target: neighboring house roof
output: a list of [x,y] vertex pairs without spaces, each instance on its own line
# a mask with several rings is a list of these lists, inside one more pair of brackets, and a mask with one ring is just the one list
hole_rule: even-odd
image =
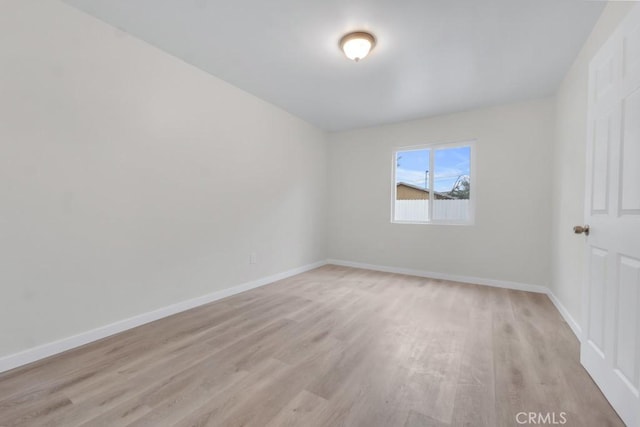
[[[416,190],[425,193],[428,197],[429,193],[429,190],[415,185],[403,182],[399,182],[398,184],[397,182],[397,187],[402,186]],[[455,199],[449,195],[445,193],[439,192],[434,192],[435,197],[438,199]]]

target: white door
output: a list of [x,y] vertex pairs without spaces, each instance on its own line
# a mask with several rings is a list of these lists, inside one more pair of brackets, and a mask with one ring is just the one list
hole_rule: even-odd
[[586,220],[590,227],[587,242],[587,283],[584,293],[584,332],[581,347],[581,361],[623,420],[629,426],[640,427],[640,176],[640,8],[636,5],[620,26],[591,62],[589,72],[589,97]]

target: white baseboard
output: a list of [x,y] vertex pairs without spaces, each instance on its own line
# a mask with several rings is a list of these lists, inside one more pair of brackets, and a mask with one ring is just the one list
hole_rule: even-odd
[[581,327],[577,321],[573,317],[566,308],[550,289],[547,294],[550,299],[556,308],[569,326],[579,341],[583,340],[582,339],[582,331]]
[[275,282],[325,265],[325,260],[314,263],[232,287],[178,303],[126,319],[53,342],[42,345],[0,358],[0,372],[7,371],[36,361],[98,340],[127,330],[174,314],[181,312],[230,296]]
[[525,291],[539,293],[548,293],[547,287],[536,285],[526,284],[508,281],[464,276],[410,269],[386,266],[375,265],[357,262],[332,259],[327,259],[328,264],[350,267],[408,275],[429,278],[474,284]]
[[379,271],[467,283],[547,294],[550,299],[576,336],[580,340],[582,336],[582,331],[580,326],[556,296],[547,287],[507,281],[455,275],[418,270],[376,265],[342,260],[328,259],[242,284],[155,310],[56,341],[42,345],[0,358],[0,372],[4,372],[95,341],[162,318],[230,296],[275,282],[328,264]]
[[580,325],[575,320],[556,296],[545,286],[526,284],[515,282],[482,278],[455,275],[394,267],[377,265],[348,261],[332,259],[327,259],[328,264],[379,271],[429,278],[445,280],[503,288],[517,290],[546,294],[579,340],[581,340],[582,332]]

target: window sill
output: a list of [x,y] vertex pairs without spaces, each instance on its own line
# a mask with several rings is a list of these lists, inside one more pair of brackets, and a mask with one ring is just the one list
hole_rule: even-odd
[[404,221],[390,220],[391,224],[410,225],[436,225],[459,226],[473,226],[475,222],[471,221],[464,222],[444,221],[423,221],[425,222],[417,221]]

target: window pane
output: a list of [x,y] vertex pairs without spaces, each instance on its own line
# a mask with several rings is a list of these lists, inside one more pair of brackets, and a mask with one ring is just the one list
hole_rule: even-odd
[[438,220],[456,222],[465,222],[470,220],[470,193],[471,189],[470,174],[471,146],[462,147],[437,149],[434,153],[434,194],[433,219]]
[[428,189],[429,185],[428,181],[430,158],[430,149],[419,150],[401,151],[396,154],[396,174],[395,178],[396,192],[396,196],[394,214],[394,220],[399,221],[405,221],[424,222],[429,220],[428,213],[429,193]]

